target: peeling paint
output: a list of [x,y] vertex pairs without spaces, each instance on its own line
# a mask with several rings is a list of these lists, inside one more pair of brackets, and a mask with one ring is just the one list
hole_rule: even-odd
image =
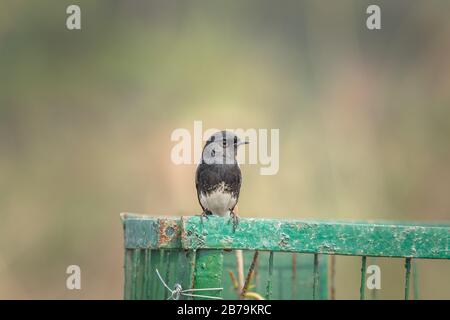
[[235,233],[227,218],[211,217],[202,221],[200,217],[195,216],[176,218],[172,217],[168,218],[143,216],[138,216],[130,214],[122,214],[125,231],[125,246],[130,249],[137,248],[180,248],[192,250],[201,249],[239,249],[248,250],[259,249],[292,252],[315,253],[332,253],[342,255],[360,255],[394,257],[405,257],[439,259],[450,259],[449,243],[450,239],[450,225],[405,225],[405,223],[383,223],[343,222],[303,220],[285,220],[241,218]]

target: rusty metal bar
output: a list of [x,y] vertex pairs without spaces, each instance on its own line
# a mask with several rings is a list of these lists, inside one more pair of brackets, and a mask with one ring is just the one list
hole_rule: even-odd
[[261,259],[257,259],[254,272],[255,280],[255,290],[258,290],[260,287],[260,274],[259,270],[260,262]]
[[331,255],[330,258],[330,298],[331,300],[335,300],[335,290],[336,292],[335,285],[335,275],[336,261],[336,257],[335,255]]
[[292,295],[291,299],[296,299],[297,295],[297,285],[298,287],[297,280],[297,255],[296,253],[292,253],[292,270],[291,293]]
[[254,271],[257,259],[258,259],[259,251],[255,251],[251,264],[249,268],[248,272],[240,297],[242,300],[245,296],[245,295],[249,288],[251,279],[254,275]]

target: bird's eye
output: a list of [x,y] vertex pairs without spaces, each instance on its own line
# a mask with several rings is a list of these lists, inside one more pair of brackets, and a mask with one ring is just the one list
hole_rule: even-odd
[[225,140],[223,140],[223,147],[226,147],[227,145],[227,141]]

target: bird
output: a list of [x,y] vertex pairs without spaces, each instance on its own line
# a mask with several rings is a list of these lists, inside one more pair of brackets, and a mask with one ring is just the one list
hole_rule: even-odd
[[238,147],[248,143],[248,141],[243,141],[235,134],[229,131],[224,130],[215,133],[208,138],[202,151],[202,155],[195,174],[195,179],[198,201],[203,211],[201,217],[207,217],[211,215],[215,215],[224,217],[229,216],[233,224],[233,230],[236,230],[239,221],[237,215],[234,210],[238,202],[242,180],[242,176],[240,168],[236,158]]

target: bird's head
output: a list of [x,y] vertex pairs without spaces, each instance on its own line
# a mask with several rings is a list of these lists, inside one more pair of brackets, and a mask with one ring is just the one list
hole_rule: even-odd
[[236,160],[237,150],[239,146],[244,144],[248,144],[248,141],[241,141],[237,135],[229,131],[224,130],[216,133],[211,136],[207,141],[204,147],[202,155],[202,160],[208,164],[235,164]]

